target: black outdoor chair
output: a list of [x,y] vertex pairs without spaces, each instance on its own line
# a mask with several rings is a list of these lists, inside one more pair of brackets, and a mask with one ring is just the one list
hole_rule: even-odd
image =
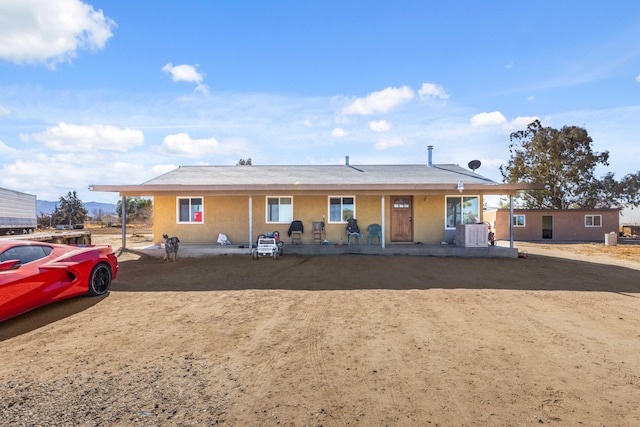
[[361,239],[362,235],[361,233],[356,219],[352,218],[347,221],[347,228],[346,226],[348,241],[348,245],[352,244],[351,243],[351,239],[352,237],[358,240],[358,243],[361,244]]

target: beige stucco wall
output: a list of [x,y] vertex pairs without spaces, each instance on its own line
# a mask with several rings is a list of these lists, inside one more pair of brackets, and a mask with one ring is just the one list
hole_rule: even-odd
[[420,195],[413,198],[414,214],[413,212],[414,241],[429,244],[436,244],[444,241],[445,229],[445,225],[444,221],[445,213],[445,195]]
[[[154,238],[157,243],[161,242],[163,234],[179,236],[181,242],[190,243],[216,243],[219,233],[230,233],[238,235],[240,231],[248,228],[248,198],[241,196],[219,197],[208,197],[195,194],[188,197],[202,197],[204,201],[204,208],[203,223],[183,224],[177,224],[177,200],[175,196],[165,197],[154,197]],[[245,239],[249,239],[247,233]]]
[[[176,196],[154,196],[154,238],[156,243],[161,243],[163,234],[178,236],[183,243],[204,244],[217,244],[218,234],[225,233],[234,245],[249,244],[249,196],[208,196],[201,194],[181,194],[180,197],[202,197],[204,202],[204,222],[200,224],[177,224]],[[413,195],[413,241],[428,244],[439,244],[444,238],[445,194]],[[345,223],[328,223],[328,195],[293,195],[294,219],[303,221],[305,229],[302,238],[302,243],[313,243],[312,222],[325,220],[325,238],[335,244],[342,238],[346,243]],[[391,210],[391,195],[374,195],[340,194],[339,196],[356,196],[356,218],[363,234],[363,243],[366,243],[367,236],[366,229],[369,224],[384,224],[384,233],[386,242],[390,242]],[[265,209],[267,198],[263,195],[253,195],[252,200],[252,240],[256,239],[258,234],[278,231],[285,242],[291,242],[288,235],[289,223],[267,223]],[[270,193],[269,196],[291,196],[291,194]],[[384,197],[384,220],[383,222],[381,197]],[[482,196],[479,203],[482,207]]]

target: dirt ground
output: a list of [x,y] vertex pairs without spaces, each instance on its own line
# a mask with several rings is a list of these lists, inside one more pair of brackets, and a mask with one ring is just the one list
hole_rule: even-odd
[[[51,305],[0,324],[0,425],[255,426],[638,426],[640,420],[640,251],[612,250],[601,245],[518,245],[526,259],[466,259],[419,257],[327,256],[252,260],[248,255],[180,259],[171,265],[131,251],[120,256],[120,273],[109,294],[101,298],[78,298]],[[127,242],[144,241],[149,237],[134,232]]]

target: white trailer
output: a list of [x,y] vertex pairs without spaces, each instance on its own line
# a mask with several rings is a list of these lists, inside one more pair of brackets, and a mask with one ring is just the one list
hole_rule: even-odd
[[0,188],[0,235],[15,234],[24,234],[33,233],[37,228],[36,196],[11,190]]

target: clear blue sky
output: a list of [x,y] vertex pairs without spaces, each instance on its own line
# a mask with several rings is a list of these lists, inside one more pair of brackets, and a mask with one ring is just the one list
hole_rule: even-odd
[[229,165],[250,157],[254,164],[337,164],[348,155],[352,164],[427,163],[427,145],[434,145],[434,162],[465,165],[475,158],[483,163],[478,173],[500,182],[499,166],[509,160],[509,134],[538,118],[546,127],[584,126],[594,141],[594,151],[610,151],[610,167],[599,170],[600,176],[610,170],[619,178],[640,168],[640,1],[439,1],[189,1],[0,0],[0,187],[36,194],[40,200],[54,200],[75,189],[84,201],[117,202],[118,194],[88,192],[89,184],[139,184],[180,165],[206,164]]

